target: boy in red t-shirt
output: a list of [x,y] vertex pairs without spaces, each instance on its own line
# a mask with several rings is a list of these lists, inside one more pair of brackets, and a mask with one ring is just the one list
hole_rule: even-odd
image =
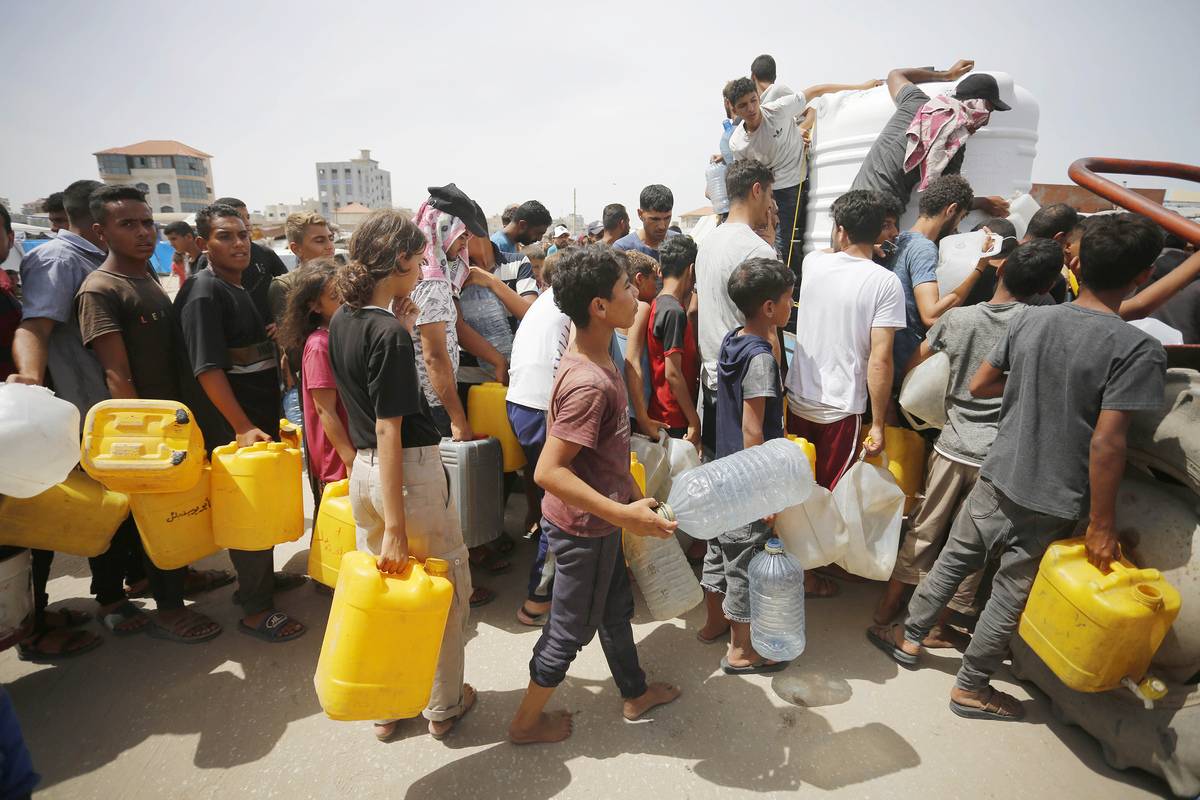
[[663,288],[651,305],[646,334],[650,365],[652,390],[648,408],[650,418],[665,422],[672,437],[686,439],[698,449],[700,442],[700,422],[696,400],[699,377],[699,360],[695,325],[688,313],[695,281],[695,265],[697,247],[692,237],[681,235],[667,240],[660,249],[660,265],[663,282]]

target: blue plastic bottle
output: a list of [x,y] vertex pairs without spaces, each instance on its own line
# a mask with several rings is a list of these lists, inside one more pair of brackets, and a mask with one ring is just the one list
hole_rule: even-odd
[[772,538],[767,543],[764,550],[753,557],[749,567],[750,608],[751,612],[751,642],[756,652],[765,658],[776,661],[790,661],[798,657],[805,649],[804,576],[802,566],[796,558],[786,553],[780,539]]

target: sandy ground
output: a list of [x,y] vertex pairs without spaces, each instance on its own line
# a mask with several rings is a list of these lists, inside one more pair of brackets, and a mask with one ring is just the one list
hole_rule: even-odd
[[[403,736],[389,745],[375,742],[367,723],[333,723],[321,711],[311,684],[331,599],[308,585],[279,597],[279,605],[312,627],[296,642],[271,646],[237,633],[231,586],[200,597],[196,607],[223,623],[226,632],[207,645],[178,645],[141,636],[108,639],[100,649],[55,667],[21,663],[12,649],[0,655],[0,679],[13,696],[36,767],[44,777],[37,797],[116,800],[135,798],[483,797],[540,800],[544,798],[826,796],[853,798],[928,797],[932,798],[1083,797],[1095,800],[1160,796],[1166,788],[1145,773],[1113,771],[1103,763],[1098,745],[1083,732],[1054,720],[1045,696],[1002,673],[997,685],[1031,702],[1023,724],[959,720],[946,708],[958,655],[929,654],[918,671],[902,670],[872,647],[862,634],[878,589],[870,584],[843,584],[842,598],[808,603],[808,651],[779,676],[727,677],[719,672],[720,646],[703,646],[694,635],[704,616],[699,607],[680,620],[654,622],[639,601],[634,631],[649,675],[681,685],[684,697],[638,723],[625,723],[597,641],[583,651],[553,702],[575,711],[575,735],[564,744],[520,749],[505,742],[504,732],[528,679],[527,664],[538,631],[518,625],[512,615],[521,599],[532,544],[520,540],[507,576],[476,578],[501,596],[472,615],[466,677],[479,691],[479,704],[446,743],[432,741],[420,720],[403,723]],[[91,609],[85,561],[60,556],[50,586],[52,604]],[[302,573],[308,552],[305,540],[276,548],[276,566]],[[508,530],[519,529],[524,500],[518,494],[508,508]],[[230,566],[221,553],[201,566]]]

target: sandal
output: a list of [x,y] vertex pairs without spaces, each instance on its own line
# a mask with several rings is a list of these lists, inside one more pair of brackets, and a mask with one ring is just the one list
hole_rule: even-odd
[[515,543],[511,537],[506,533],[502,532],[493,544],[497,553],[501,555],[507,555],[515,549]]
[[516,616],[519,623],[526,626],[540,628],[544,626],[548,619],[549,615],[549,611],[543,612],[539,614],[533,614],[527,610],[525,603],[523,603]]
[[151,597],[151,591],[148,579],[143,578],[142,580],[138,581],[131,585],[127,585],[125,589],[125,594],[128,599],[145,599]]
[[743,666],[735,666],[730,664],[727,657],[722,657],[720,665],[725,674],[730,675],[738,675],[769,674],[778,672],[786,668],[791,661],[767,662],[765,659],[754,664]]
[[[126,599],[110,611],[104,614],[102,618],[103,623],[115,636],[128,636],[145,631],[150,621],[149,616],[139,608]],[[140,622],[135,626],[129,625],[136,620]]]
[[[262,621],[255,627],[250,627],[239,619],[238,628],[240,632],[260,639],[269,643],[282,643],[301,637],[308,629],[297,621],[293,620],[285,613],[281,611],[274,611],[264,617]],[[281,633],[291,621],[301,625],[299,630],[287,635]]]
[[476,703],[477,693],[470,684],[463,684],[463,707],[459,714],[446,720],[429,722],[428,729],[431,736],[436,740],[440,741],[445,739],[459,722],[463,719]]
[[961,704],[953,700],[950,701],[950,710],[958,716],[969,719],[985,719],[1007,721],[1017,721],[1024,718],[1024,709],[1019,700],[1014,697],[988,686],[989,693],[982,706],[978,707]]
[[469,608],[478,608],[487,605],[496,599],[496,594],[491,590],[484,587],[476,587],[470,597],[469,604]]
[[805,596],[808,599],[823,599],[835,597],[839,594],[840,588],[837,583],[825,576],[814,573],[810,573],[805,576],[806,582],[809,576],[813,577],[818,588],[810,591],[806,587]]
[[[89,612],[64,607],[59,609],[48,609],[43,612],[43,634],[46,630],[77,628],[93,620],[93,616]],[[60,624],[52,624],[46,617],[50,614],[58,614],[62,621]]]
[[65,633],[65,628],[52,628],[43,630],[17,645],[18,657],[21,661],[36,663],[51,663],[61,660],[75,657],[99,647],[104,639],[87,631],[75,630],[68,632],[56,651],[45,650],[40,647],[47,638]]
[[[183,644],[196,644],[209,641],[217,636],[222,632],[222,628],[210,618],[198,612],[186,608],[183,613],[175,620],[169,623],[161,618],[161,612],[153,616],[147,630],[148,635],[154,638],[167,640]],[[210,626],[214,626],[213,630],[201,635],[188,635],[196,631]]]
[[[915,667],[920,657],[907,652],[895,642],[894,632],[897,625],[893,624],[885,628],[881,626],[869,628],[866,633],[868,640],[876,647],[882,651],[899,664],[906,667]],[[885,629],[889,634],[886,638],[880,633]]]
[[208,592],[227,585],[234,581],[235,577],[230,571],[221,569],[199,570],[188,568],[185,580],[184,597],[189,597]]
[[483,549],[482,554],[478,548],[473,552],[469,552],[469,561],[471,565],[479,568],[493,575],[498,575],[508,572],[512,567],[511,563],[488,549]]

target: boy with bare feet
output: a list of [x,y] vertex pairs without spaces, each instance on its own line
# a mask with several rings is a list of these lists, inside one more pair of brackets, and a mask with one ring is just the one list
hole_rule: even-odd
[[545,712],[544,708],[578,652],[597,634],[623,701],[622,716],[631,720],[680,696],[679,688],[663,683],[648,684],[640,665],[630,622],[635,606],[621,548],[622,528],[632,534],[667,538],[677,527],[654,512],[658,501],[641,497],[629,473],[629,415],[624,382],[609,353],[614,329],[632,326],[638,305],[622,254],[598,245],[570,251],[559,261],[552,278],[555,302],[577,327],[576,341],[560,362],[548,410],[546,441],[535,471],[535,480],[545,491],[541,526],[557,565],[550,616],[533,651],[528,689],[507,732],[511,742],[518,744],[562,741],[572,733],[569,711]]
[[1015,319],[971,380],[969,390],[975,398],[1003,397],[997,433],[975,483],[956,517],[946,546],[912,597],[905,625],[871,627],[866,634],[873,644],[903,666],[917,666],[923,642],[963,579],[992,560],[998,563],[992,587],[950,695],[950,708],[957,716],[974,719],[1020,720],[1024,713],[1019,700],[990,686],[991,677],[1007,654],[1045,550],[1054,541],[1071,535],[1086,510],[1089,520],[1084,543],[1089,561],[1105,573],[1119,553],[1115,516],[1116,494],[1125,469],[1127,429],[1135,411],[1158,409],[1162,404],[1166,355],[1161,343],[1119,318],[1120,303],[1147,280],[1162,245],[1162,231],[1145,219],[1124,213],[1085,233],[1081,245],[1082,293],[1074,303],[1027,309]]
[[[790,315],[795,274],[778,260],[753,257],[739,265],[727,282],[729,296],[745,319],[745,325],[727,333],[720,348],[716,412],[717,457],[720,458],[783,436],[783,391],[779,367],[770,341],[775,328],[785,326]],[[705,592],[708,620],[699,635],[702,641],[713,642],[727,626],[730,631],[730,647],[721,662],[722,671],[730,675],[773,673],[787,667],[787,662],[766,661],[754,649],[750,640],[750,621],[748,567],[753,557],[772,535],[769,517],[723,533],[711,541],[705,558],[702,583]]]

